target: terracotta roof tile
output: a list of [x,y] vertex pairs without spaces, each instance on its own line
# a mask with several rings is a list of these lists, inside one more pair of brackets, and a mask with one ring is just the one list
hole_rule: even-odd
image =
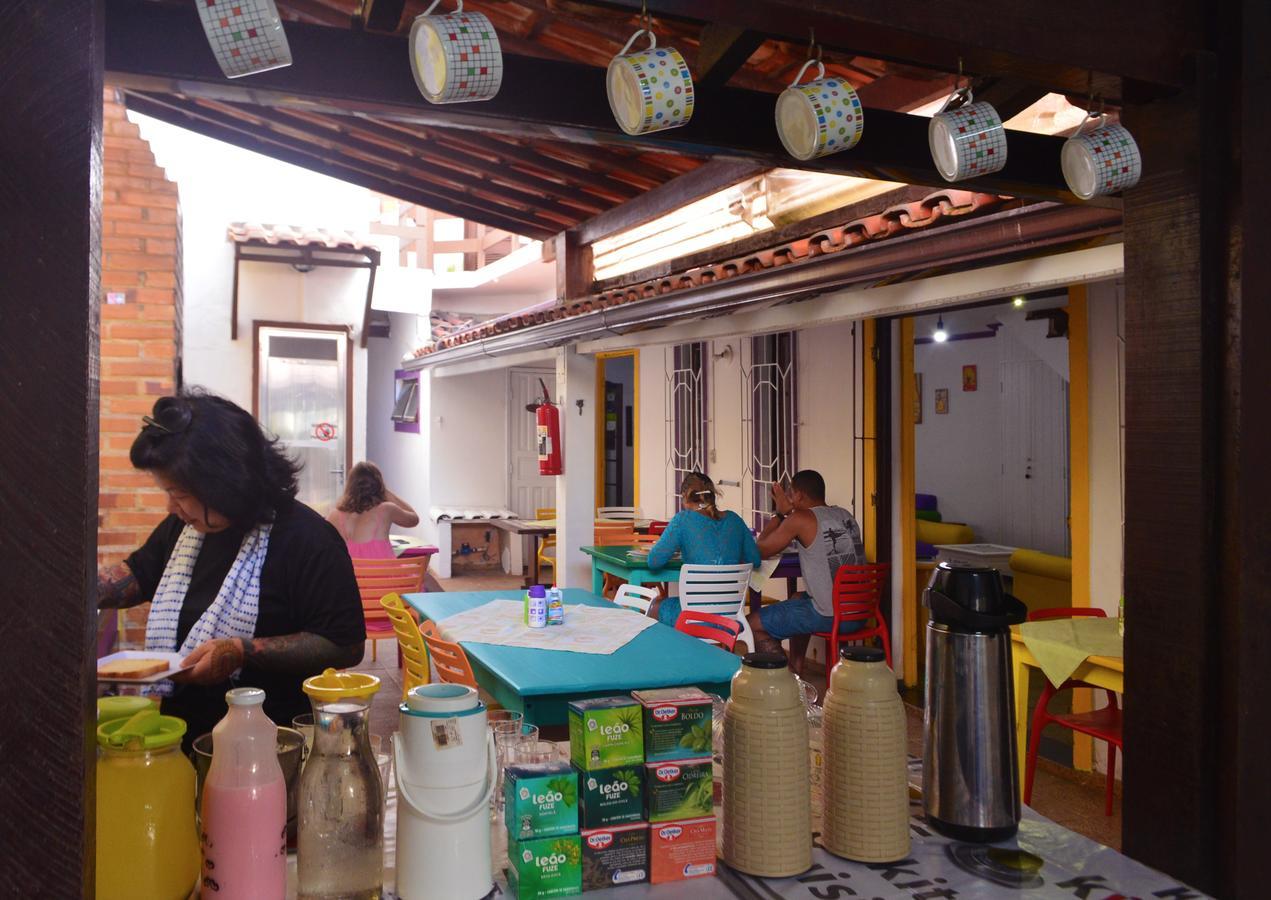
[[228,238],[236,243],[261,243],[283,247],[312,247],[333,250],[359,251],[365,249],[377,249],[376,245],[368,238],[356,236],[352,232],[305,226],[296,226],[238,222],[229,225]]
[[866,243],[941,225],[959,217],[978,215],[996,211],[1013,198],[964,190],[943,189],[916,201],[887,208],[878,213],[750,254],[569,302],[550,311],[551,319],[539,319],[523,311],[482,323],[416,350],[413,355],[417,358],[433,352],[516,330],[545,321],[582,315],[593,311],[704,285],[781,266],[796,265]]

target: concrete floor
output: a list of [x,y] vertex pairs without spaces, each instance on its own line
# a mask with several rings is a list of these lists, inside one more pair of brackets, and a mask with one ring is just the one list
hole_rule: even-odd
[[[1112,817],[1103,816],[1104,776],[1094,773],[1080,773],[1041,759],[1036,776],[1032,806],[1037,812],[1074,831],[1119,851],[1121,844],[1121,814],[1119,788]],[[387,736],[396,730],[402,683],[396,664],[396,646],[392,640],[380,640],[378,661],[372,661],[369,641],[363,662],[357,669],[378,675],[384,681],[372,707],[371,724],[372,733]],[[499,575],[465,576],[435,582],[436,586],[448,592],[483,590],[512,590],[520,588],[521,580]],[[906,702],[910,754],[920,756],[922,752],[922,711],[917,705]],[[824,694],[825,680],[821,673],[809,673],[809,678]]]

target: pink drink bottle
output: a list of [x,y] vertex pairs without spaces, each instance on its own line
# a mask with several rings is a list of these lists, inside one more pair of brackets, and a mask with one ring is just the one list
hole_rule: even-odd
[[284,900],[286,893],[286,786],[276,751],[277,728],[263,712],[264,691],[257,688],[234,688],[227,693],[228,713],[213,729],[213,756],[203,790],[201,811],[203,862],[202,897],[218,900]]

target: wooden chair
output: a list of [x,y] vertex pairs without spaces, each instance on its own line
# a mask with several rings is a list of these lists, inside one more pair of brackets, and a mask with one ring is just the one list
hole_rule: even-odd
[[395,633],[393,624],[380,602],[385,595],[392,593],[413,593],[421,591],[429,557],[414,557],[393,559],[353,559],[354,569],[360,592],[367,634],[372,641],[372,660],[377,660],[377,644],[379,640],[393,637]]
[[644,549],[650,549],[656,544],[660,537],[660,534],[642,534],[637,532],[633,534],[634,546]]
[[607,520],[633,522],[640,518],[640,509],[636,507],[629,507],[615,506],[613,507],[598,507],[596,511],[596,518],[599,520]]
[[[826,640],[828,648],[827,665],[831,670],[838,660],[840,643],[852,643],[876,637],[881,639],[888,667],[892,666],[889,630],[880,609],[885,590],[889,564],[874,563],[861,565],[843,565],[836,572],[833,589],[834,621],[830,631],[814,634]],[[850,622],[866,622],[872,619],[875,624],[847,634],[841,634],[842,624]]]
[[[545,568],[550,568],[553,574],[552,583],[555,583],[555,570],[557,541],[556,534],[544,536],[539,543],[537,555],[540,579]],[[557,515],[556,507],[536,508],[535,513],[535,520],[544,520],[555,519]]]
[[[595,546],[621,546],[632,547],[636,545],[636,535],[633,522],[629,521],[600,522],[595,525],[594,536]],[[624,583],[620,578],[609,573],[604,573],[603,580],[602,594],[607,597],[612,597],[619,586]]]
[[[1025,766],[1024,804],[1030,804],[1042,730],[1051,723],[1108,743],[1106,782],[1105,815],[1112,816],[1113,806],[1117,750],[1123,748],[1122,715],[1115,691],[1106,690],[1107,707],[1082,713],[1050,713],[1047,708],[1050,700],[1060,692],[1083,687],[1098,689],[1080,680],[1070,679],[1057,688],[1047,680],[1033,713]],[[1028,621],[1061,618],[1092,617],[1105,617],[1104,610],[1097,608],[1051,608],[1033,611],[1028,616]]]
[[457,643],[443,639],[435,624],[430,620],[424,620],[418,628],[428,651],[430,660],[441,681],[466,685],[475,689],[479,689],[470,663],[463,648]]
[[716,644],[729,652],[733,651],[742,628],[741,622],[732,617],[715,615],[698,611],[685,610],[677,617],[675,629],[709,643]]
[[656,588],[632,585],[624,583],[618,588],[614,598],[614,603],[619,606],[637,611],[647,616],[652,603],[660,595]]
[[380,603],[386,612],[393,626],[403,664],[403,685],[402,696],[403,702],[411,689],[430,682],[429,660],[427,649],[415,618],[398,593],[390,593],[381,598]]
[[698,565],[686,564],[681,567],[679,579],[679,597],[682,611],[703,612],[734,620],[739,623],[739,637],[749,649],[754,650],[754,636],[745,615],[744,605],[748,595],[749,580],[752,570],[751,563],[732,565]]

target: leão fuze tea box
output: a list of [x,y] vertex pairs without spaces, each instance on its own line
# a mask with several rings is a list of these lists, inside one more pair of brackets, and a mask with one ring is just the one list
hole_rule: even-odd
[[712,749],[712,702],[710,696],[694,686],[636,691],[631,696],[642,706],[645,753],[646,762],[698,758],[710,754]]
[[522,841],[508,840],[508,883],[513,895],[522,900],[570,896],[580,893],[582,880],[582,853],[579,835],[570,835],[530,839]]
[[505,821],[510,840],[519,840],[577,833],[578,827],[578,778],[572,767],[566,762],[507,766],[505,773],[504,793],[505,805]]
[[575,700],[568,703],[568,721],[572,763],[585,772],[633,765],[638,766],[644,762],[643,721],[641,707],[628,696]]
[[580,828],[584,830],[640,821],[644,814],[644,797],[643,793],[644,769],[638,765],[578,773],[579,787],[579,812]]

